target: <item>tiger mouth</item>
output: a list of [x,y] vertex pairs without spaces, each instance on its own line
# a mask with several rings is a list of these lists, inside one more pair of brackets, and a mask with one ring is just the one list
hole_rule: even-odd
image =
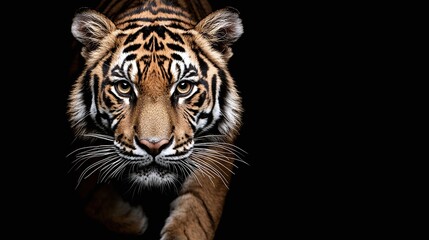
[[151,164],[148,166],[140,166],[130,173],[130,179],[134,182],[147,186],[160,186],[162,185],[176,182],[179,178],[179,175],[177,173],[170,170],[166,167],[163,167],[157,164]]

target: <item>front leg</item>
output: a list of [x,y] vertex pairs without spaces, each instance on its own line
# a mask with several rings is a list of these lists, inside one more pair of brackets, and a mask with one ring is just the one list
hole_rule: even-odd
[[225,182],[219,178],[211,179],[206,174],[197,171],[195,176],[189,178],[185,183],[178,197],[171,204],[171,212],[169,217],[167,218],[166,223],[161,232],[161,240],[213,240],[219,221],[221,217],[225,198],[228,189],[226,185],[229,182],[230,174],[225,174]]
[[132,205],[124,200],[118,193],[114,187],[109,184],[100,185],[88,198],[89,198],[84,211],[92,218],[100,222],[108,229],[115,232],[125,234],[140,235],[144,233],[148,225],[148,220],[143,211],[142,206],[137,205],[137,206]]

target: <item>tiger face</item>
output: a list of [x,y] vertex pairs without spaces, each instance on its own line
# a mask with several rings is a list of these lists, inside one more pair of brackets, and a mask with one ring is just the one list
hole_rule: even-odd
[[[78,157],[78,166],[88,159],[98,159],[83,171],[81,178],[85,178],[95,171],[99,171],[102,182],[116,177],[128,181],[137,186],[164,186],[183,181],[189,175],[198,169],[210,176],[221,176],[223,172],[208,163],[207,158],[228,169],[222,162],[222,157],[203,149],[216,146],[216,142],[232,142],[236,136],[240,125],[242,109],[241,100],[226,66],[232,54],[229,45],[237,40],[242,33],[241,21],[235,12],[225,9],[214,12],[196,24],[185,15],[183,21],[146,21],[134,20],[155,17],[146,15],[142,16],[125,17],[114,22],[102,14],[92,10],[87,10],[76,15],[72,27],[73,36],[83,44],[82,55],[85,61],[85,67],[73,87],[70,97],[68,111],[71,123],[78,137],[104,139],[109,143],[85,150]],[[165,16],[157,14],[157,19],[169,19]]]

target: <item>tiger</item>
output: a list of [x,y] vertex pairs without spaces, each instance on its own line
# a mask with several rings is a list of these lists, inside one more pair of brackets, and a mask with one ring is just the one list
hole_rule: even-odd
[[84,204],[83,209],[86,215],[112,233],[144,237],[149,228],[150,219],[146,214],[153,207],[144,205],[145,193],[153,191],[171,193],[173,197],[168,204],[169,210],[159,234],[160,240],[209,240],[215,237],[235,169],[239,163],[247,163],[244,159],[246,152],[236,144],[242,125],[243,108],[242,97],[235,81],[228,68],[228,63],[233,55],[232,47],[243,34],[243,24],[238,10],[231,6],[213,10],[208,0],[110,0],[101,2],[94,8],[83,7],[75,11],[71,21],[71,34],[79,49],[79,58],[69,68],[76,73],[69,92],[66,114],[75,140],[81,143],[71,151],[68,157],[72,157],[71,168],[76,180],[76,188]]

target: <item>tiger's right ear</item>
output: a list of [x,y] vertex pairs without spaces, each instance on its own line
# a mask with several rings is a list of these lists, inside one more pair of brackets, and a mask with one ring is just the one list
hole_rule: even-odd
[[201,33],[211,44],[213,47],[222,53],[225,60],[227,60],[233,55],[232,50],[230,46],[240,38],[243,33],[243,29],[242,20],[240,19],[238,11],[235,9],[230,7],[226,7],[226,8],[215,11],[210,14],[204,18],[196,25],[195,29]]
[[84,58],[88,58],[88,54],[99,48],[101,44],[102,40],[109,36],[116,28],[113,22],[104,15],[96,11],[88,9],[83,9],[76,13],[73,19],[72,24],[71,30],[72,34],[84,47],[82,51],[82,55]]

